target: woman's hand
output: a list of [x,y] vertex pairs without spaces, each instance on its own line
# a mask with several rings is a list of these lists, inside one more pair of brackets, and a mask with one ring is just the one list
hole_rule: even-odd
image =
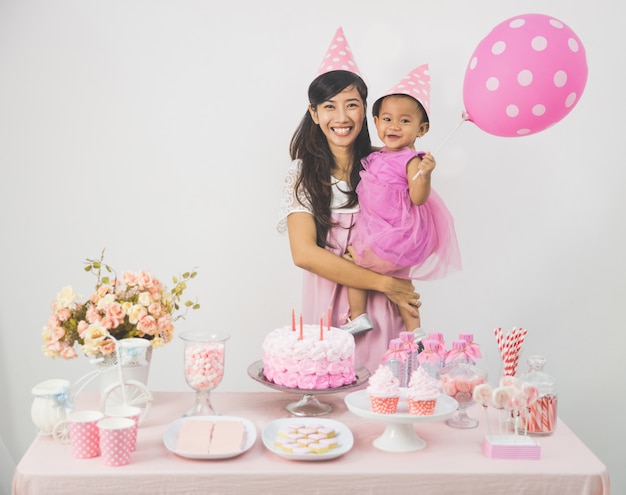
[[389,277],[389,287],[384,290],[385,295],[394,303],[399,307],[403,308],[413,316],[417,318],[419,315],[418,309],[421,305],[420,296],[415,290],[414,286],[410,280],[400,279]]

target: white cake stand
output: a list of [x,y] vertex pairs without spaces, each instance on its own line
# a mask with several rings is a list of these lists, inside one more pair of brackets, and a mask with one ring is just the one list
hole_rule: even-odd
[[382,435],[373,441],[374,446],[381,450],[392,452],[408,452],[421,450],[427,446],[426,441],[419,437],[414,429],[413,424],[439,421],[450,416],[457,410],[458,404],[456,400],[449,396],[442,394],[438,397],[436,406],[433,414],[426,416],[411,415],[408,411],[408,404],[406,400],[407,388],[402,388],[397,412],[393,414],[379,414],[371,411],[369,395],[366,390],[362,390],[350,393],[344,399],[349,411],[361,417],[387,423],[386,427]]
[[320,416],[328,414],[333,410],[330,404],[323,403],[318,400],[317,396],[341,392],[354,388],[364,383],[368,380],[370,373],[365,367],[357,367],[355,370],[356,379],[353,383],[339,387],[326,389],[312,390],[308,390],[297,388],[292,388],[281,386],[267,380],[263,373],[263,366],[262,359],[251,364],[248,368],[248,375],[256,381],[270,388],[284,392],[295,393],[303,393],[302,398],[298,401],[287,404],[286,410],[293,415],[298,416]]

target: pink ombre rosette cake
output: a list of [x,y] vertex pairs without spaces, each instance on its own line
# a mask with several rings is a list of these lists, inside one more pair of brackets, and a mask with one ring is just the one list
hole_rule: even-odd
[[388,366],[380,364],[374,374],[370,376],[367,391],[370,399],[371,409],[374,413],[383,414],[392,414],[396,412],[400,394],[399,380],[395,378],[391,369]]
[[422,416],[432,415],[434,411],[440,391],[440,382],[425,371],[424,367],[418,367],[413,373],[411,377],[407,394],[407,398],[410,414]]
[[316,325],[303,325],[301,331],[288,326],[276,329],[269,333],[264,340],[262,347],[263,373],[267,380],[283,387],[311,390],[319,390],[339,387],[351,384],[356,380],[354,361],[355,348],[354,337],[349,333],[333,327],[320,328]]

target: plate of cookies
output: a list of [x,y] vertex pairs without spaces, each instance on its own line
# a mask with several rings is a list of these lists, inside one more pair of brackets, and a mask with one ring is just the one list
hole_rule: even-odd
[[322,461],[336,458],[350,451],[354,443],[354,438],[349,428],[341,422],[334,420],[311,417],[309,418],[285,418],[272,421],[265,426],[262,433],[262,439],[266,448],[272,452],[286,459],[301,461]]

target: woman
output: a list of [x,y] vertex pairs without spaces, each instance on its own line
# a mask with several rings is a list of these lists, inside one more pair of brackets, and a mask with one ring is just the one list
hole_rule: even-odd
[[355,214],[359,211],[355,190],[360,178],[360,160],[372,151],[366,119],[367,87],[359,75],[348,70],[332,70],[318,76],[309,87],[309,107],[291,141],[290,150],[292,162],[286,176],[278,231],[287,230],[294,264],[304,270],[302,315],[305,323],[315,323],[331,309],[331,325],[340,326],[347,322],[348,303],[346,286],[370,291],[366,311],[372,321],[373,331],[356,336],[356,363],[373,372],[377,367],[390,339],[396,337],[403,328],[398,306],[418,317],[419,297],[410,281],[382,275],[356,265],[346,255]]

